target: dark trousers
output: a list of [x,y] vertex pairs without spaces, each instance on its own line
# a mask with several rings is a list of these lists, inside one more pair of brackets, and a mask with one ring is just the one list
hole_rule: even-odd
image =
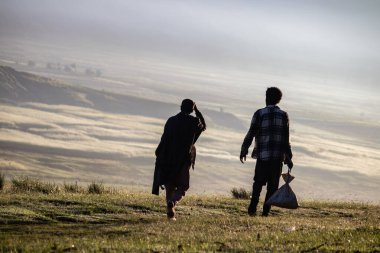
[[282,169],[283,164],[281,160],[268,160],[270,161],[257,160],[253,185],[252,193],[252,197],[250,207],[250,209],[256,210],[258,204],[261,191],[263,186],[267,184],[267,191],[263,208],[263,214],[268,214],[270,210],[270,206],[264,204],[273,194],[278,188],[279,184],[279,180],[281,175]]
[[185,164],[178,173],[178,174],[173,177],[165,186],[166,192],[166,200],[167,202],[172,201],[176,203],[181,200],[183,196],[185,196],[186,191],[189,189],[190,173],[190,164]]

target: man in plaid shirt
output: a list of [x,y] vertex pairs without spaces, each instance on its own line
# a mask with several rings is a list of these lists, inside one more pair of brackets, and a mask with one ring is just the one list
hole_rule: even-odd
[[[248,214],[254,216],[256,212],[262,187],[267,184],[267,192],[264,203],[267,201],[278,188],[280,178],[282,170],[283,162],[291,169],[293,165],[292,160],[292,153],[289,138],[289,122],[287,113],[279,108],[277,105],[280,101],[282,97],[282,91],[276,87],[269,87],[266,92],[266,107],[261,109],[257,110],[253,116],[249,130],[242,144],[240,156],[240,161],[244,163],[254,137],[255,139],[255,145],[252,153],[252,157],[257,159],[251,201],[248,210]],[[270,210],[270,206],[264,204],[262,215],[267,216]]]

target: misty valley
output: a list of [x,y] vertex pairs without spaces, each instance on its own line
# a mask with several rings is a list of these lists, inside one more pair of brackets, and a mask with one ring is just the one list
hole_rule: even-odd
[[[24,175],[58,182],[75,181],[82,183],[100,181],[106,184],[149,191],[151,185],[155,160],[154,151],[158,144],[166,119],[178,112],[180,106],[171,101],[164,102],[159,95],[155,99],[113,89],[99,89],[75,83],[80,81],[84,83],[100,83],[107,77],[93,76],[82,77],[75,74],[69,74],[62,80],[52,76],[51,72],[43,73],[44,69],[37,69],[40,74],[33,74],[17,71],[17,64],[13,64],[14,68],[4,66],[0,67],[0,91],[1,97],[0,126],[0,148],[1,154],[0,169],[12,177]],[[294,171],[298,181],[295,188],[301,198],[322,198],[326,196],[347,199],[358,198],[377,201],[376,189],[380,174],[373,168],[378,162],[379,150],[367,144],[358,145],[354,137],[347,138],[342,131],[341,137],[330,130],[328,122],[317,128],[312,122],[298,116],[296,111],[296,119],[291,121],[292,143],[295,154],[296,167]],[[204,114],[208,123],[208,130],[198,144],[198,161],[192,175],[193,180],[191,192],[198,193],[206,192],[228,194],[231,188],[241,186],[248,188],[251,183],[254,162],[250,161],[248,166],[244,167],[237,161],[242,139],[249,124],[249,115],[242,116],[236,109],[221,109],[223,105],[212,99],[198,102],[204,106]],[[339,185],[333,195],[327,195],[326,189],[332,184]],[[22,69],[35,73],[36,67],[21,65]],[[368,157],[365,162],[367,168],[362,168],[363,163],[360,159],[364,154]],[[361,181],[367,181],[366,186],[360,185]],[[351,161],[345,160],[347,156],[352,157]],[[77,78],[76,82],[67,81]]]

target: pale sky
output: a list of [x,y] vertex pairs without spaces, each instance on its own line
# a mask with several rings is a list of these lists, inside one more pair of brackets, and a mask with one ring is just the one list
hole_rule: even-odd
[[138,1],[74,0],[63,1],[53,0],[3,0],[0,4],[0,27],[1,37],[13,37],[71,45],[78,43],[85,51],[88,45],[107,47],[115,50],[147,53],[155,57],[165,57],[191,62],[200,62],[218,67],[224,67],[248,70],[286,71],[297,74],[304,72],[316,75],[338,76],[351,83],[360,83],[360,87],[376,88],[380,78],[378,70],[380,66],[380,35],[380,1],[325,0],[303,1],[234,1],[212,0],[206,1],[142,0]]

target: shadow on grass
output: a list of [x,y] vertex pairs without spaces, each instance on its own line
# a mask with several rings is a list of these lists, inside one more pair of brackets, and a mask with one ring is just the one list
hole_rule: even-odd
[[108,237],[115,236],[126,236],[131,235],[132,232],[125,227],[124,228],[125,223],[118,223],[114,224],[62,224],[52,227],[48,224],[35,224],[30,227],[23,227],[21,228],[15,224],[4,226],[1,231],[0,236],[1,238],[1,233],[8,234],[19,235],[32,233],[33,236],[46,236],[53,237],[76,236],[80,237],[91,236],[104,236]]
[[125,206],[125,207],[130,208],[135,211],[143,213],[152,213],[159,212],[161,211],[155,208],[154,209],[146,206],[134,204],[128,204],[126,205]]
[[49,199],[49,200],[44,201],[46,202],[57,206],[66,205],[64,206],[71,205],[81,205],[84,203],[82,202],[69,200],[53,199]]

